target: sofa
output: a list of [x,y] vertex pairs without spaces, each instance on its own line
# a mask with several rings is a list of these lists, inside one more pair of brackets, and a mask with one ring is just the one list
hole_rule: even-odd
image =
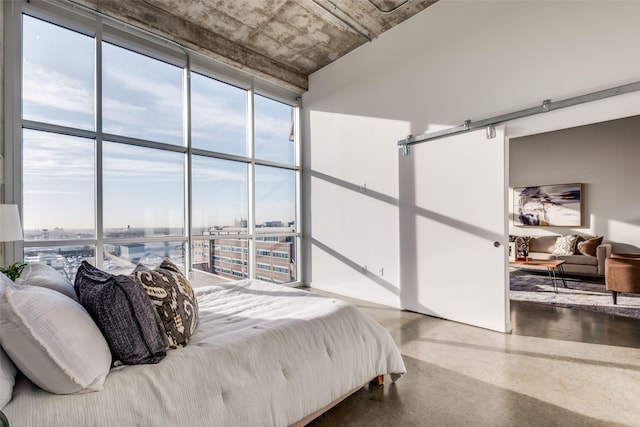
[[611,254],[611,245],[607,243],[602,243],[604,237],[578,234],[569,235],[514,236],[510,236],[510,241],[516,241],[524,242],[529,259],[538,260],[565,260],[563,267],[565,273],[571,274],[605,276],[605,261]]

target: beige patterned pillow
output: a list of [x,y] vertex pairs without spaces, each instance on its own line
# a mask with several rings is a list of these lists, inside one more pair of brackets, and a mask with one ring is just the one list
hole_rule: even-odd
[[154,271],[140,264],[134,270],[132,274],[137,283],[141,285],[149,297],[157,314],[158,325],[165,342],[165,350],[173,349],[186,346],[198,323],[198,306],[192,288],[178,267],[166,258]]
[[595,256],[596,254],[597,247],[601,244],[603,240],[603,236],[595,236],[595,237],[587,239],[578,243],[577,245],[577,249],[581,254],[589,256]]
[[572,234],[570,235],[557,237],[555,245],[552,253],[555,255],[574,255],[576,243],[578,236],[577,234]]

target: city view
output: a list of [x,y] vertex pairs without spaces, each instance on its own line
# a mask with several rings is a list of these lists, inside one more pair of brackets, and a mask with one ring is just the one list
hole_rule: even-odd
[[[166,228],[154,229],[125,227],[105,230],[104,237],[102,268],[114,274],[129,274],[138,263],[154,268],[165,258],[169,258],[184,271],[186,239],[180,234],[181,230]],[[250,251],[248,237],[235,237],[247,233],[246,220],[239,220],[234,227],[213,226],[193,235],[192,266],[200,281],[207,284],[249,278]],[[41,241],[69,241],[68,245],[25,247],[24,252],[24,262],[41,262],[51,266],[73,281],[78,267],[84,260],[96,266],[96,249],[94,244],[73,244],[74,240],[95,240],[95,231],[86,229],[66,229],[58,227],[53,229],[24,230],[25,241],[31,245]],[[286,283],[296,279],[296,245],[294,236],[260,236],[260,233],[295,233],[295,222],[270,221],[256,227],[255,246],[256,278],[274,283]],[[150,237],[167,237],[162,241],[143,241]]]

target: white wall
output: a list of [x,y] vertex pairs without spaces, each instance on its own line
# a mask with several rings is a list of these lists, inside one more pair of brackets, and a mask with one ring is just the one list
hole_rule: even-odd
[[[510,226],[510,234],[568,234],[574,232],[603,235],[606,242],[611,243],[614,252],[640,252],[640,191],[638,187],[640,180],[640,115],[621,119],[512,139],[510,145],[510,187],[578,182],[583,184],[583,226],[578,228],[555,227],[525,228]],[[513,202],[511,198],[510,208],[512,213]]]
[[[0,153],[4,155],[4,84],[4,31],[0,30]],[[4,2],[0,2],[0,22],[4,22]],[[0,203],[4,203],[4,187],[3,184],[0,188]],[[0,180],[4,183],[4,176],[0,176]],[[0,174],[4,174],[3,169]]]
[[[467,119],[477,120],[537,105],[545,99],[559,100],[640,80],[640,56],[637,51],[640,29],[636,19],[640,14],[640,2],[447,1],[442,0],[421,13],[311,76],[310,89],[304,96],[304,181],[308,250],[306,281],[315,287],[395,306],[399,305],[399,280],[398,191],[399,181],[397,141],[408,134],[419,134],[445,126],[459,125]],[[587,113],[565,120],[571,126],[595,120],[592,114],[603,112],[607,119],[640,113],[640,96],[624,95],[630,102],[610,108],[576,107],[575,111]],[[548,125],[526,121],[506,128],[507,136],[518,136],[548,130]],[[553,111],[548,118],[567,116]],[[384,267],[383,276],[376,275],[378,267]],[[361,272],[361,265],[369,266],[366,275]],[[562,126],[562,119],[553,123],[556,129]],[[358,190],[365,182],[367,193]]]

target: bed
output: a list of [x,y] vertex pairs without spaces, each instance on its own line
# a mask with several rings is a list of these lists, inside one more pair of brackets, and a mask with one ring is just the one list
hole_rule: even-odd
[[343,398],[379,376],[388,375],[393,383],[405,373],[405,367],[399,351],[387,330],[349,303],[301,290],[254,280],[245,280],[226,284],[194,289],[199,309],[199,323],[187,346],[168,352],[160,363],[114,367],[109,371],[101,391],[67,395],[52,394],[39,388],[21,374],[17,376],[11,401],[2,409],[13,426],[148,426],[171,425],[196,426],[277,426],[303,425]]

